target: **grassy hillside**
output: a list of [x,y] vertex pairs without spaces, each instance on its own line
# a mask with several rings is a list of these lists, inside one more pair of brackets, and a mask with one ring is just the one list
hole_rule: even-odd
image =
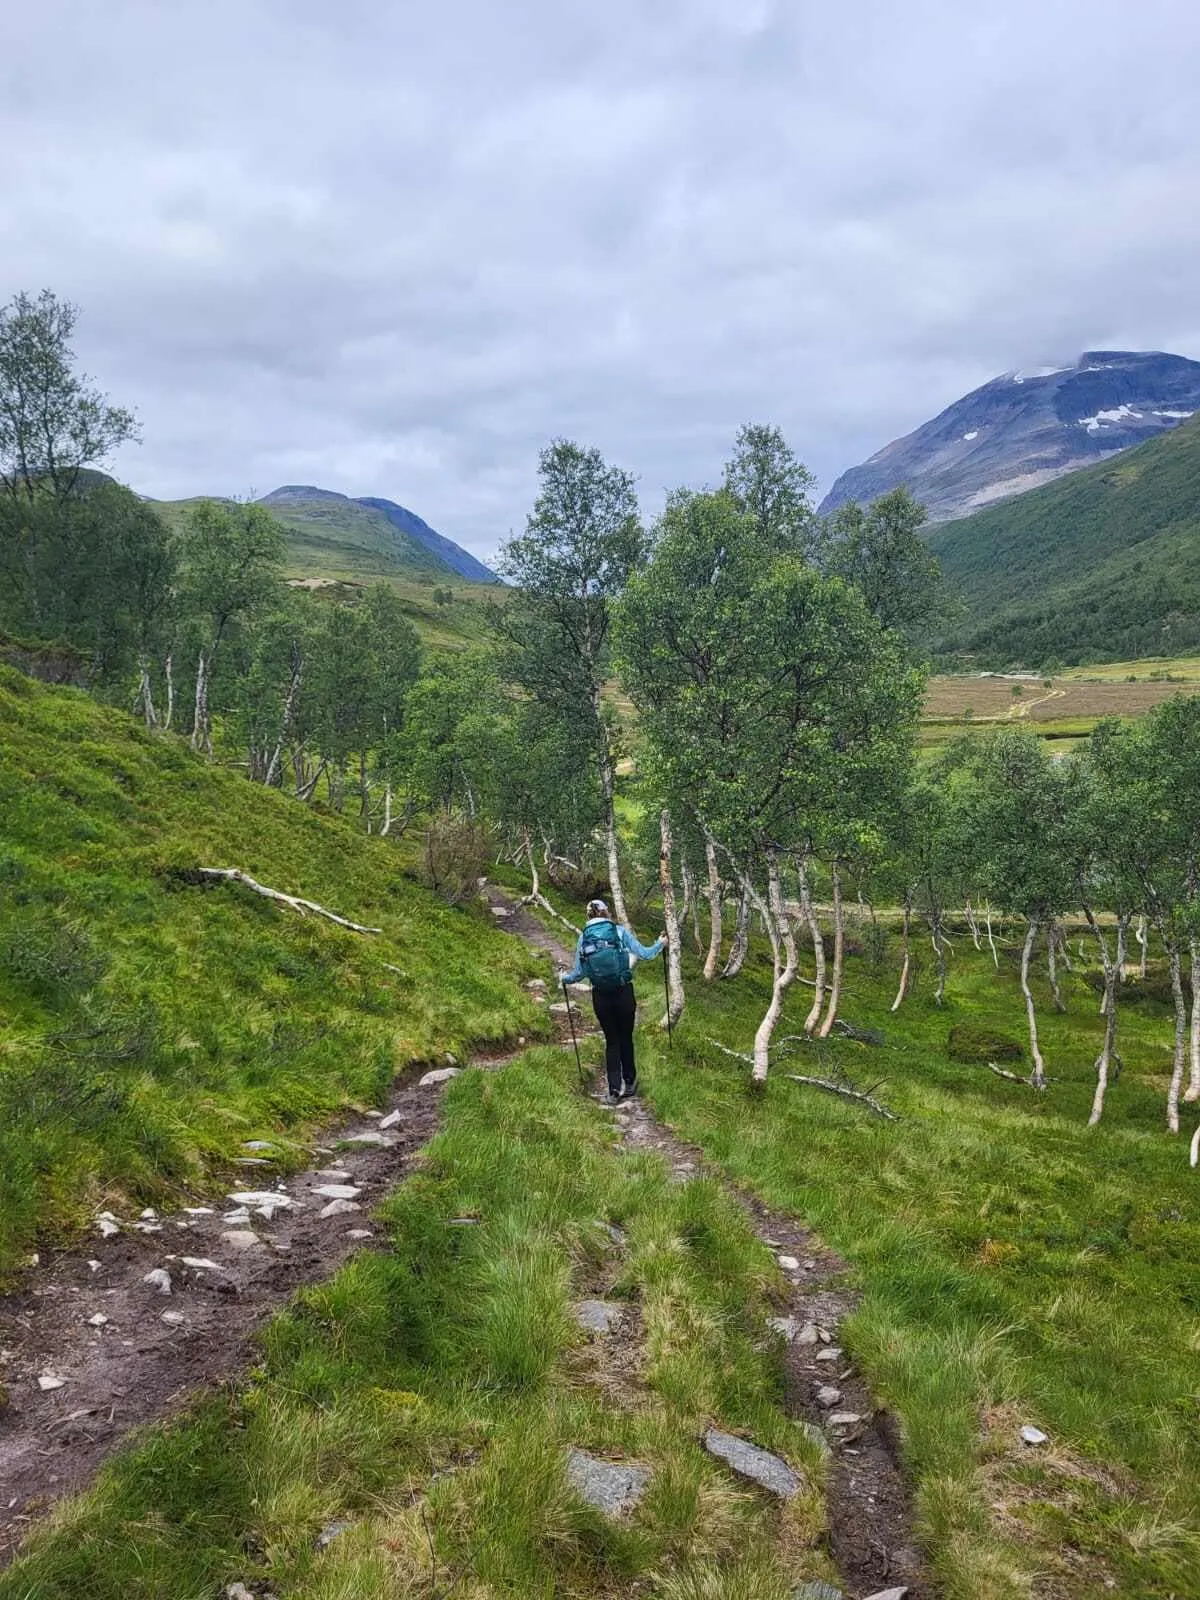
[[[401,1066],[480,1040],[538,1031],[539,1019],[513,980],[528,968],[521,950],[472,913],[452,910],[404,876],[395,848],[198,759],[178,741],[149,737],[134,721],[71,690],[50,689],[0,667],[0,1275],[12,1269],[42,1230],[61,1231],[91,1215],[100,1196],[148,1199],[200,1183],[239,1153],[243,1140],[314,1123],[348,1100],[371,1104]],[[379,937],[357,936],[318,919],[303,919],[233,886],[199,887],[186,874],[199,865],[240,867],[271,886],[305,895],[352,919],[384,928]]]
[[1033,665],[1056,659],[1068,664],[1184,652],[1200,645],[1200,417],[1140,447],[965,519],[935,527],[928,538],[946,577],[966,605],[967,617],[942,644],[944,651],[967,651],[989,666],[1015,661]]
[[[340,497],[304,499],[285,499],[266,501],[267,507],[287,531],[287,568],[288,576],[346,578],[362,581],[398,578],[432,583],[461,582],[456,572],[412,537],[393,525],[383,512]],[[177,527],[192,500],[156,502],[156,510]]]

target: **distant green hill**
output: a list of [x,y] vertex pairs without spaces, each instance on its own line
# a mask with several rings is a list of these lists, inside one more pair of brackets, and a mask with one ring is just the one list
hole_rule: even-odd
[[967,615],[936,645],[943,656],[966,652],[982,666],[1060,661],[1068,665],[1193,651],[1200,647],[1200,421],[1200,416],[1141,446],[967,518],[932,528],[928,539],[948,581],[965,606]]

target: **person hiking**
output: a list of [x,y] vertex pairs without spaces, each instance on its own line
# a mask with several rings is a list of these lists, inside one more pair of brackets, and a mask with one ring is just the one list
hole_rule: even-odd
[[605,1103],[611,1105],[630,1098],[637,1093],[637,1076],[633,1038],[636,1015],[636,1001],[629,958],[631,954],[642,960],[655,959],[667,944],[665,932],[651,947],[643,947],[629,928],[615,924],[603,899],[592,899],[587,906],[587,920],[578,941],[574,968],[559,975],[564,986],[587,978],[591,984],[593,1010],[605,1037],[608,1092]]

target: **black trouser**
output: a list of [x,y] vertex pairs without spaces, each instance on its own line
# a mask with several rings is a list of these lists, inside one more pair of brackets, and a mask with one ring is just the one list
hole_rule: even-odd
[[617,1096],[623,1085],[631,1091],[636,1085],[636,1069],[633,1038],[636,1013],[636,1000],[633,984],[629,983],[617,989],[592,988],[592,1001],[595,1015],[605,1036],[607,1081],[610,1093]]

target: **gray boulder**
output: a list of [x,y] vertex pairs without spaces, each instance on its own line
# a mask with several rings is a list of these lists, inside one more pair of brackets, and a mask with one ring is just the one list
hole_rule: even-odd
[[800,1491],[801,1483],[795,1472],[777,1456],[749,1442],[711,1427],[704,1436],[704,1447],[712,1455],[726,1462],[736,1474],[757,1483],[781,1499],[790,1499]]
[[586,1503],[610,1517],[621,1517],[635,1509],[643,1497],[651,1477],[650,1469],[642,1464],[631,1462],[616,1463],[602,1460],[572,1446],[568,1453],[566,1473],[569,1484]]

